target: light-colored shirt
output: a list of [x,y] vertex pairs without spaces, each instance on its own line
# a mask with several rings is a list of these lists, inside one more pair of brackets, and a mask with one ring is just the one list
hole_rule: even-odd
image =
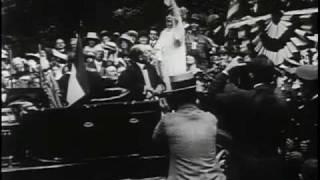
[[215,116],[210,113],[202,111],[195,106],[190,104],[191,105],[186,105],[178,109],[177,112],[167,114],[157,125],[153,135],[153,140],[165,140],[169,143],[170,155],[170,164],[168,178],[167,180],[214,180],[215,178],[220,179],[223,175],[216,159],[216,146],[217,124],[217,120]]
[[159,38],[157,43],[154,48],[157,53],[157,58],[161,63],[161,75],[167,87],[167,90],[171,90],[170,76],[173,76],[181,74],[186,73],[186,54],[185,35],[185,31],[184,27],[182,23],[181,17],[176,17],[179,19],[177,25],[172,28],[167,28],[162,31]]
[[137,63],[137,64],[142,72],[146,87],[151,88],[152,88],[152,87],[148,71],[147,70],[146,68],[145,70],[145,64]]

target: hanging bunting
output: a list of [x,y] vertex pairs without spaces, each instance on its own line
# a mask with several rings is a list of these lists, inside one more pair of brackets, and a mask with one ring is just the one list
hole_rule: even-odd
[[[264,54],[273,61],[277,65],[281,64],[287,59],[293,58],[295,54],[308,47],[309,44],[313,42],[318,43],[318,36],[313,34],[315,29],[312,20],[318,12],[318,8],[311,8],[309,9],[297,10],[285,12],[282,12],[282,14],[272,15],[271,14],[258,17],[251,17],[246,20],[237,22],[229,25],[230,29],[238,30],[238,35],[244,40],[249,38],[250,39],[256,53],[260,54]],[[247,38],[243,38],[243,34],[242,30],[243,26],[248,26],[248,24],[250,29],[247,32]]]

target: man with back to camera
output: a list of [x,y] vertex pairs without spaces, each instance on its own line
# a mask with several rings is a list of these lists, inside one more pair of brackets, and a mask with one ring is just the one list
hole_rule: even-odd
[[[278,152],[278,148],[282,145],[284,138],[283,131],[287,125],[288,119],[287,105],[274,91],[276,86],[275,81],[275,76],[276,72],[273,62],[263,55],[261,55],[251,60],[251,63],[241,63],[238,58],[234,58],[227,66],[224,71],[216,76],[209,89],[210,99],[213,110],[219,119],[219,127],[230,133],[233,137],[233,153],[234,159],[232,159],[235,172],[235,179],[258,179],[262,180],[266,179],[283,180],[283,162]],[[233,71],[240,66],[247,69],[253,83],[253,87],[248,90],[241,89],[233,84],[228,82],[233,75]]]
[[225,180],[226,178],[222,172],[216,156],[216,147],[217,125],[218,121],[214,115],[208,112],[205,112],[199,109],[196,104],[196,82],[193,74],[191,72],[175,76],[171,76],[172,91],[166,92],[169,105],[175,112],[166,114],[158,124],[154,130],[153,139],[157,142],[167,142],[169,146],[170,156],[170,166],[167,180],[182,180],[186,179],[191,180]]

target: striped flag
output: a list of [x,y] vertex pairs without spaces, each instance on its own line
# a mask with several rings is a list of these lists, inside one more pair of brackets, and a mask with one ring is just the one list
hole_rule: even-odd
[[68,85],[67,96],[67,101],[69,104],[69,106],[71,106],[83,97],[89,94],[89,85],[88,76],[86,70],[83,52],[82,38],[81,40],[80,34],[78,37],[77,46],[77,50],[76,55],[72,64],[71,72]]

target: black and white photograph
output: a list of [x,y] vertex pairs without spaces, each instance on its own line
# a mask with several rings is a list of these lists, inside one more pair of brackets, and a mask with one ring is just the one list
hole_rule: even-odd
[[318,180],[318,0],[1,0],[1,133],[1,179],[6,180]]

